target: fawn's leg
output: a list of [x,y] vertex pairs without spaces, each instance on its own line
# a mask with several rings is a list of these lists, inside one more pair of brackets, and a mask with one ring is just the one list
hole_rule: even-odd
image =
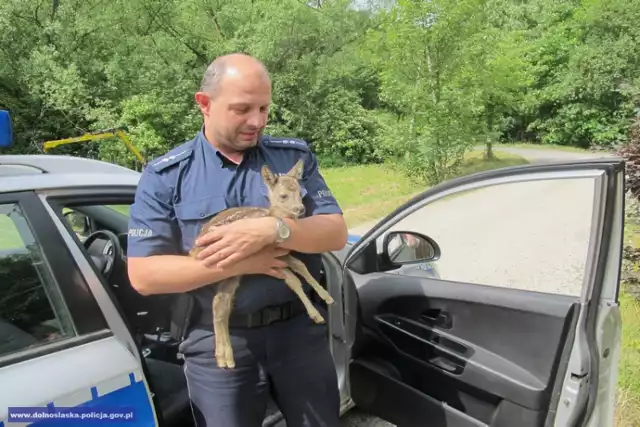
[[229,317],[231,312],[233,299],[236,290],[240,282],[240,277],[233,277],[217,284],[217,292],[213,299],[212,305],[213,313],[213,321],[215,340],[215,356],[219,367],[226,367],[231,368],[235,367],[235,363],[229,335]]
[[324,319],[315,306],[311,302],[308,297],[303,290],[302,284],[296,275],[288,269],[286,268],[281,270],[285,277],[285,281],[292,291],[295,292],[305,307],[308,314],[314,322],[319,323],[324,323]]
[[333,304],[334,301],[330,294],[320,285],[310,273],[307,268],[305,264],[296,258],[290,255],[286,255],[288,256],[281,258],[287,263],[289,267],[292,271],[301,275],[311,286],[322,299],[328,304]]

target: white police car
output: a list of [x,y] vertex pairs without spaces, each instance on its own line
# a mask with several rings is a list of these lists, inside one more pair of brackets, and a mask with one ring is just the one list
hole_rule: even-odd
[[[466,177],[434,187],[401,206],[363,236],[354,236],[343,250],[324,254],[324,282],[336,302],[329,309],[329,332],[345,412],[355,405],[396,425],[445,427],[612,426],[621,323],[618,306],[618,293],[623,225],[623,161],[614,158],[509,168]],[[126,276],[127,207],[132,203],[139,173],[107,163],[72,157],[0,155],[0,427],[47,424],[65,415],[62,425],[72,425],[74,419],[107,417],[111,426],[187,426],[191,421],[188,392],[177,351],[183,300],[172,296],[139,296],[131,287]],[[487,195],[519,194],[537,184],[552,184],[559,189],[573,181],[589,191],[579,218],[558,215],[563,227],[518,236],[487,225],[476,240],[463,227],[485,211],[496,217],[505,209],[475,203],[473,211],[450,210],[444,223],[424,212],[451,196],[451,206]],[[540,246],[530,253],[521,245],[522,256],[509,274],[532,266],[542,273],[541,285],[558,280],[553,269],[554,257],[545,258],[548,242],[563,242],[566,254],[583,253],[582,277],[574,293],[517,289],[518,276],[504,276],[506,256],[468,246],[480,243],[517,246],[529,237]],[[0,114],[0,148],[11,145],[10,121],[7,114]],[[507,285],[479,277],[482,270],[506,279]],[[264,425],[276,425],[281,418],[274,406]],[[575,237],[577,222],[587,228],[587,238]],[[449,223],[455,238],[429,238],[445,232]],[[536,227],[528,216],[522,230]],[[521,204],[511,203],[509,209],[523,209]],[[450,246],[457,239],[470,244]],[[533,253],[544,261],[528,259]]]

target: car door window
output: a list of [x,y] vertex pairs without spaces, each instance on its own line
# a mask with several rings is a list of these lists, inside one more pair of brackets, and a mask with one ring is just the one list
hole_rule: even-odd
[[60,293],[54,282],[51,272],[43,258],[41,249],[18,203],[0,204],[0,357],[23,350],[71,337],[74,333],[68,312],[65,307]]
[[[599,206],[594,177],[580,178],[540,180],[531,182],[501,183],[451,194],[422,206],[391,227],[388,231],[410,231],[422,233],[435,240],[441,248],[440,259],[429,263],[434,275],[443,280],[575,296],[581,295],[586,270],[593,210]],[[425,276],[424,262],[403,266],[401,274]],[[383,242],[382,236],[377,242],[380,252]]]
[[124,215],[129,216],[130,204],[119,204],[117,205],[104,205],[107,207],[115,211]]

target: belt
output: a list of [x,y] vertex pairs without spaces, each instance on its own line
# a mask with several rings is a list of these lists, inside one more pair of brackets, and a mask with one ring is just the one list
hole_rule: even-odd
[[249,314],[231,314],[229,321],[229,327],[246,328],[255,328],[269,325],[279,321],[288,320],[307,310],[299,299],[295,300],[278,305],[268,306],[262,309]]

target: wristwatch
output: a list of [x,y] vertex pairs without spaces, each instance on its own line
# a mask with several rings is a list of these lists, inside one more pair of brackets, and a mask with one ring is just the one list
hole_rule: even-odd
[[276,228],[276,240],[275,242],[279,244],[283,242],[290,237],[290,229],[288,225],[280,218],[276,218],[277,223]]

